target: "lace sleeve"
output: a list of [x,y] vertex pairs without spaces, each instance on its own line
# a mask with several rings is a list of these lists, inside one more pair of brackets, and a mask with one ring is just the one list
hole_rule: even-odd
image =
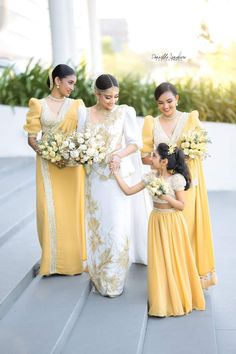
[[186,181],[184,177],[180,174],[176,174],[172,176],[171,183],[172,187],[174,191],[182,191],[184,190],[186,185]]

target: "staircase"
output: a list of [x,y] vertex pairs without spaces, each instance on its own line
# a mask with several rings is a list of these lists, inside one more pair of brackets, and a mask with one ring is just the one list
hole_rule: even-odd
[[40,254],[35,221],[35,163],[33,158],[19,158],[5,159],[1,158],[0,163],[0,324],[0,354],[142,354],[186,354],[216,354],[217,350],[213,312],[212,296],[210,291],[206,292],[207,311],[203,312],[195,311],[188,315],[176,318],[148,318],[147,313],[146,274],[146,266],[135,264],[131,266],[124,293],[116,298],[108,298],[100,296],[92,291],[90,281],[87,273],[76,276],[58,276],[42,277],[37,274],[39,264]]

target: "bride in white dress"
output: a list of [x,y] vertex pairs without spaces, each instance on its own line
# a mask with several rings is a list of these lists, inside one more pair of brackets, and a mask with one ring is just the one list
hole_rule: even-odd
[[[119,95],[119,88],[117,80],[111,75],[104,74],[99,76],[95,82],[95,93],[97,97],[97,104],[91,108],[80,107],[78,115],[78,130],[81,132],[88,128],[103,135],[105,140],[109,142],[109,147],[112,152],[106,160],[106,163],[94,163],[86,178],[86,224],[87,260],[89,273],[95,289],[103,296],[115,297],[123,292],[125,281],[129,267],[130,261],[146,263],[146,224],[141,228],[142,234],[137,236],[137,240],[132,240],[135,236],[133,230],[137,230],[134,224],[133,216],[131,212],[132,202],[120,190],[109,168],[109,163],[120,165],[121,173],[128,183],[135,172],[141,174],[141,158],[136,155],[136,166],[140,166],[140,171],[135,171],[129,155],[136,153],[142,144],[141,133],[136,120],[136,114],[134,108],[126,105],[116,105]],[[131,245],[140,239],[140,247]],[[144,205],[144,197],[140,195],[140,203]],[[139,254],[135,260],[135,249],[139,249]],[[139,219],[144,217],[144,221],[148,219],[147,215],[140,215]]]

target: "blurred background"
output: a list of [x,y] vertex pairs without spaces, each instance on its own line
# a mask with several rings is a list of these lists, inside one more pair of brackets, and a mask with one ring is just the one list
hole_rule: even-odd
[[234,0],[184,0],[163,2],[152,0],[136,2],[129,0],[121,0],[114,2],[103,0],[0,0],[0,103],[9,105],[26,106],[30,96],[41,97],[47,94],[46,79],[49,67],[63,62],[76,67],[78,74],[78,86],[74,93],[74,97],[80,96],[88,105],[94,103],[94,98],[90,95],[92,82],[96,76],[104,72],[111,73],[118,77],[121,85],[120,102],[129,104],[135,107],[138,115],[156,114],[156,106],[152,96],[156,85],[163,81],[170,81],[177,85],[181,98],[180,109],[187,110],[199,108],[202,120],[236,123],[235,89],[236,73],[236,34],[234,26]]
[[[115,1],[101,0],[0,0],[0,116],[3,135],[0,140],[0,156],[28,156],[33,154],[26,144],[26,136],[23,128],[29,97],[43,98],[49,93],[46,83],[49,68],[61,63],[67,63],[75,68],[78,82],[71,98],[81,98],[88,107],[94,104],[93,82],[97,75],[106,72],[116,76],[120,84],[120,104],[124,103],[134,107],[138,117],[144,117],[149,114],[156,116],[158,112],[153,95],[156,86],[164,81],[169,81],[176,85],[180,97],[179,110],[188,112],[197,109],[212,141],[209,150],[212,157],[208,159],[205,168],[208,189],[220,190],[227,189],[232,190],[236,189],[236,179],[231,177],[236,174],[236,165],[232,163],[231,157],[236,153],[236,35],[234,23],[234,0],[169,0],[168,2],[153,0],[140,1],[124,0]],[[219,163],[224,160],[225,168],[219,170]],[[144,119],[139,119],[140,128]],[[9,137],[15,144],[9,144]],[[226,150],[231,152],[225,155]]]
[[46,66],[63,62],[70,62],[77,66],[84,59],[89,74],[98,74],[103,71],[110,72],[120,76],[139,73],[144,78],[152,78],[158,81],[169,79],[182,78],[187,75],[196,78],[207,77],[212,79],[216,83],[222,82],[235,81],[236,63],[236,34],[234,24],[234,0],[183,0],[175,1],[171,0],[167,2],[151,0],[136,2],[129,0],[121,0],[114,2],[103,0],[0,0],[0,55],[1,61],[6,60],[15,62],[18,70],[23,70],[31,57],[36,61],[40,60]]

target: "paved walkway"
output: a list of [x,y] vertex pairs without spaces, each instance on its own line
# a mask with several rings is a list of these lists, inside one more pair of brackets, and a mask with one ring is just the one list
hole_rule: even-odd
[[34,159],[0,159],[0,320],[0,354],[54,354],[58,353],[73,354],[217,354],[236,354],[236,233],[234,225],[236,221],[236,192],[210,192],[209,197],[214,239],[216,262],[219,284],[214,288],[206,292],[207,309],[203,312],[193,311],[190,315],[177,318],[154,319],[147,318],[146,287],[146,266],[132,265],[124,294],[116,299],[108,299],[92,294],[88,275],[73,277],[53,277],[46,279],[36,275],[40,253],[36,232],[34,211],[35,201]]
[[215,322],[218,351],[219,354],[236,354],[236,192],[209,192],[210,209],[211,211],[215,250],[217,274],[218,274],[218,285],[213,289],[212,293]]

